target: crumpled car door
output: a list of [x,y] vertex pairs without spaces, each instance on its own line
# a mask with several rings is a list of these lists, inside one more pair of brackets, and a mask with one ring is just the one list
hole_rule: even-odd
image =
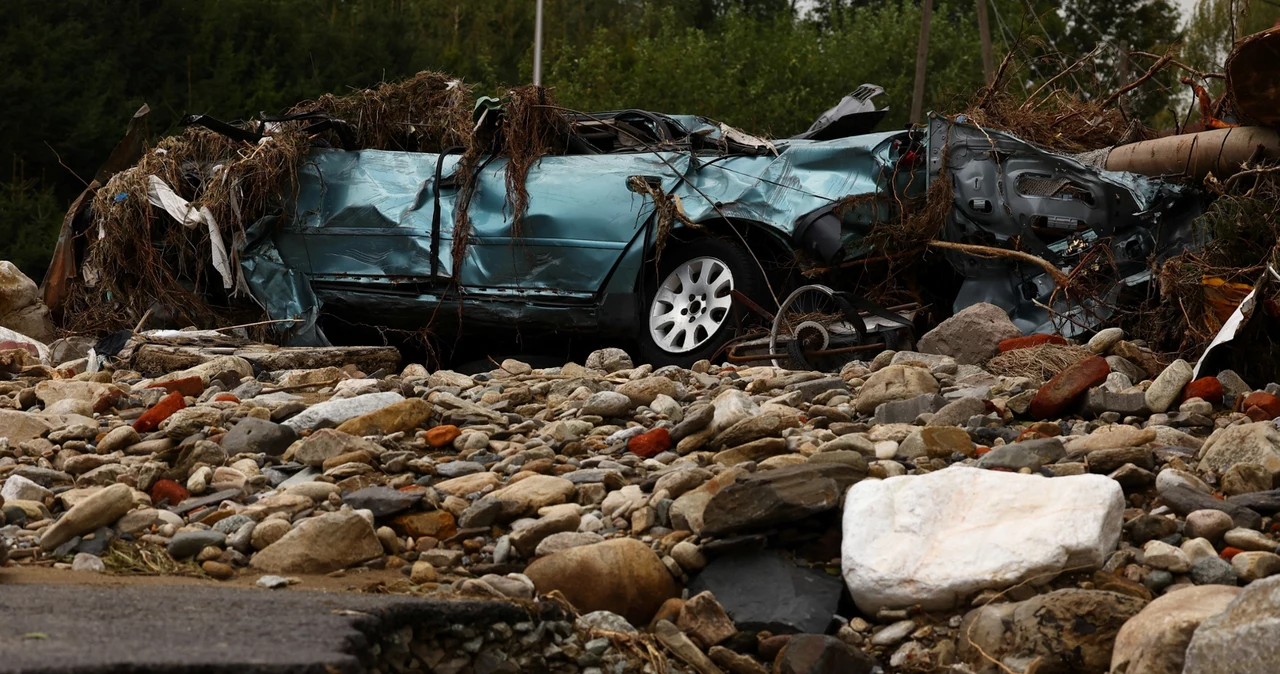
[[[629,191],[628,177],[639,175],[658,179],[664,192],[674,189],[688,165],[688,156],[675,153],[649,153],[545,156],[530,169],[526,183],[529,201],[519,234],[515,232],[505,184],[505,160],[501,158],[489,163],[482,172],[469,210],[474,232],[460,276],[465,288],[507,288],[552,293],[597,293],[628,246],[647,230],[642,226],[653,210],[652,200]],[[451,228],[446,246],[452,246]]]

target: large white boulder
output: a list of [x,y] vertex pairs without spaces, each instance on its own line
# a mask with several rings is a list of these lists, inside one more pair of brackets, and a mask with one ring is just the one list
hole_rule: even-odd
[[851,595],[862,611],[872,614],[882,608],[903,608],[918,605],[927,610],[949,609],[971,594],[987,588],[1004,588],[1029,579],[1044,582],[1063,569],[1102,564],[1120,538],[1125,501],[1119,483],[1100,474],[1052,478],[963,467],[954,467],[927,474],[858,482],[847,492],[843,521],[842,572]]

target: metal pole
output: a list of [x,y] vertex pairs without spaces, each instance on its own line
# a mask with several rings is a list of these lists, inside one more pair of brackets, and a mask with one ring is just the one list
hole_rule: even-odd
[[994,68],[992,44],[988,20],[987,5],[987,0],[976,0],[977,15],[981,44],[981,52],[985,83],[990,86],[994,78]]
[[543,25],[543,0],[536,0],[535,32],[534,43],[533,68],[533,84],[540,87],[542,80],[541,64],[542,59]]
[[929,33],[932,9],[932,0],[922,0],[922,21],[918,48],[913,96],[910,119],[912,123],[921,123],[927,64]]

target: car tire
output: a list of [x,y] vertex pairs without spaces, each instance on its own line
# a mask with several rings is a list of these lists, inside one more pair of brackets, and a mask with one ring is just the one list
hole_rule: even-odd
[[764,273],[756,259],[740,244],[717,238],[701,238],[688,243],[669,245],[659,264],[658,272],[646,289],[640,322],[640,354],[644,361],[658,367],[665,365],[688,367],[699,360],[711,358],[734,335],[736,324],[729,290],[737,290],[758,303],[768,293]]

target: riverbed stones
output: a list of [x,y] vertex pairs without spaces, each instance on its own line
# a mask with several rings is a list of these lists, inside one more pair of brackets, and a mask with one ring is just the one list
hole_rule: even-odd
[[304,520],[273,543],[258,551],[252,558],[252,566],[262,571],[279,574],[302,573],[328,573],[349,567],[379,557],[382,553],[382,547],[369,520],[353,511],[328,513]]
[[1057,478],[1000,473],[972,468],[954,467],[924,475],[862,481],[851,488],[845,500],[842,552],[843,575],[853,599],[864,612],[918,605],[927,610],[944,609],[983,589],[1007,587],[1033,577],[1076,566],[1101,564],[1119,541],[1124,500],[1120,486],[1104,476],[1086,475]]
[[534,583],[540,595],[558,590],[582,613],[604,610],[621,615],[633,624],[647,624],[664,601],[677,595],[676,584],[658,555],[642,542],[631,538],[621,538],[590,545],[571,548],[537,559],[526,568],[525,573]]
[[1186,652],[1184,671],[1208,674],[1224,674],[1228,672],[1269,672],[1280,659],[1280,576],[1273,576],[1248,585],[1221,611],[1204,619],[1195,630]]
[[113,523],[134,507],[134,492],[128,485],[117,483],[100,489],[72,507],[57,521],[45,530],[40,539],[40,549],[49,551],[57,548],[74,537]]
[[978,303],[963,309],[922,336],[917,345],[920,352],[952,356],[959,364],[982,365],[996,354],[1001,341],[1022,336],[1022,331],[1011,322],[1005,310],[989,303]]
[[926,369],[904,365],[890,365],[874,373],[869,377],[859,392],[855,408],[858,413],[866,415],[872,414],[880,404],[896,401],[910,399],[923,394],[937,394],[941,389],[936,379]]

